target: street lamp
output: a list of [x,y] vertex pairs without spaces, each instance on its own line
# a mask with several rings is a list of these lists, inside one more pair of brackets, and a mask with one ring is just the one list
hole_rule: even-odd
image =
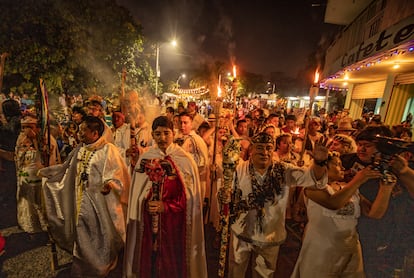
[[[159,44],[161,43],[157,43],[156,46],[156,78],[155,93],[157,97],[158,95],[158,83],[160,76],[160,67],[159,62],[160,48],[165,45],[165,43]],[[174,47],[178,46],[177,45],[177,41],[176,40],[172,40],[169,44],[170,44]]]
[[186,74],[182,73],[184,74],[181,74],[178,78],[176,82],[177,88],[179,87],[179,82],[181,79],[182,78],[186,78]]

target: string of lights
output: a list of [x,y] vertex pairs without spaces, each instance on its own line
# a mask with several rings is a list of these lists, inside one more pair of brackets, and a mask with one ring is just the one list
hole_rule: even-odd
[[195,96],[200,96],[208,93],[210,91],[204,87],[198,87],[200,88],[188,89],[177,89],[176,88],[175,93],[181,96],[187,95],[192,96],[197,95]]
[[414,51],[414,44],[409,44],[411,45],[400,47],[399,48],[390,50],[363,60],[346,67],[342,70],[324,79],[319,85],[320,88],[341,91],[346,91],[349,89],[345,87],[334,86],[327,83],[332,80],[341,79],[348,80],[348,73],[356,72],[361,71],[367,68],[372,68],[392,59],[394,59],[390,66],[390,67],[394,69],[398,69],[404,62],[398,59],[405,55],[412,55]]

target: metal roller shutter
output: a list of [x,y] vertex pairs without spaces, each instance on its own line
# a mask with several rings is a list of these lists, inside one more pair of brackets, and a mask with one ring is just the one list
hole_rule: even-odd
[[382,98],[384,91],[386,82],[385,80],[383,81],[373,82],[355,85],[352,94],[352,99],[361,99],[378,98]]
[[402,84],[400,85],[407,84],[414,84],[414,73],[410,73],[406,74],[400,74],[396,77],[395,82],[397,84]]

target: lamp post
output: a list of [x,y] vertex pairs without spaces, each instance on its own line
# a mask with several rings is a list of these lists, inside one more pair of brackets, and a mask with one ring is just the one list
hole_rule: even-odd
[[[159,61],[160,49],[164,44],[157,43],[156,46],[156,76],[155,93],[157,97],[158,95],[158,84],[160,76],[160,68]],[[169,43],[174,47],[176,47],[178,41],[174,40]]]
[[185,75],[184,73],[180,75],[177,80],[176,83],[177,88],[179,88],[179,82],[181,79],[182,78],[186,78],[186,73]]

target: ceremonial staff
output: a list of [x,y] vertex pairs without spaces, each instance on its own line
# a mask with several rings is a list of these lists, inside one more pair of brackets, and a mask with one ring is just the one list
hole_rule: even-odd
[[226,266],[228,254],[230,231],[229,233],[230,223],[230,204],[231,200],[232,190],[233,177],[239,160],[240,152],[240,140],[235,138],[232,135],[223,149],[223,178],[222,193],[220,197],[220,215],[221,237],[221,241],[219,257],[219,262],[218,277],[222,278],[225,276]]
[[206,223],[209,223],[210,217],[210,213],[211,203],[214,185],[217,185],[217,170],[216,159],[216,155],[218,140],[218,134],[219,126],[220,112],[222,103],[220,98],[217,98],[215,104],[214,108],[215,122],[214,138],[213,151],[213,156],[210,171],[210,191],[206,214],[207,215],[207,219]]
[[[156,266],[156,262],[158,251],[158,242],[157,240],[159,228],[159,217],[160,217],[159,213],[155,213],[153,214],[152,215],[152,223],[151,221],[152,229],[152,244],[151,265],[151,274],[153,278],[157,277]],[[153,180],[152,187],[152,201],[159,201],[160,199],[160,188],[161,186],[159,182],[154,182]]]
[[203,212],[204,216],[207,216],[207,221],[204,223],[209,223],[210,218],[210,214],[211,202],[213,195],[213,188],[217,188],[217,174],[216,155],[218,139],[219,122],[222,104],[221,78],[221,76],[219,73],[218,80],[217,91],[217,95],[216,100],[214,104],[215,125],[214,130],[213,155],[210,171],[210,189],[209,198],[205,212]]
[[[136,171],[147,174],[149,179],[152,183],[151,190],[151,201],[162,201],[163,187],[167,173],[167,171],[165,168],[167,163],[169,165],[167,161],[158,159],[142,159],[139,167]],[[158,237],[160,221],[160,211],[156,212],[151,212],[151,221],[152,241],[151,264],[151,277],[156,278],[157,276],[157,259],[159,247]],[[160,205],[157,207],[160,208]]]

